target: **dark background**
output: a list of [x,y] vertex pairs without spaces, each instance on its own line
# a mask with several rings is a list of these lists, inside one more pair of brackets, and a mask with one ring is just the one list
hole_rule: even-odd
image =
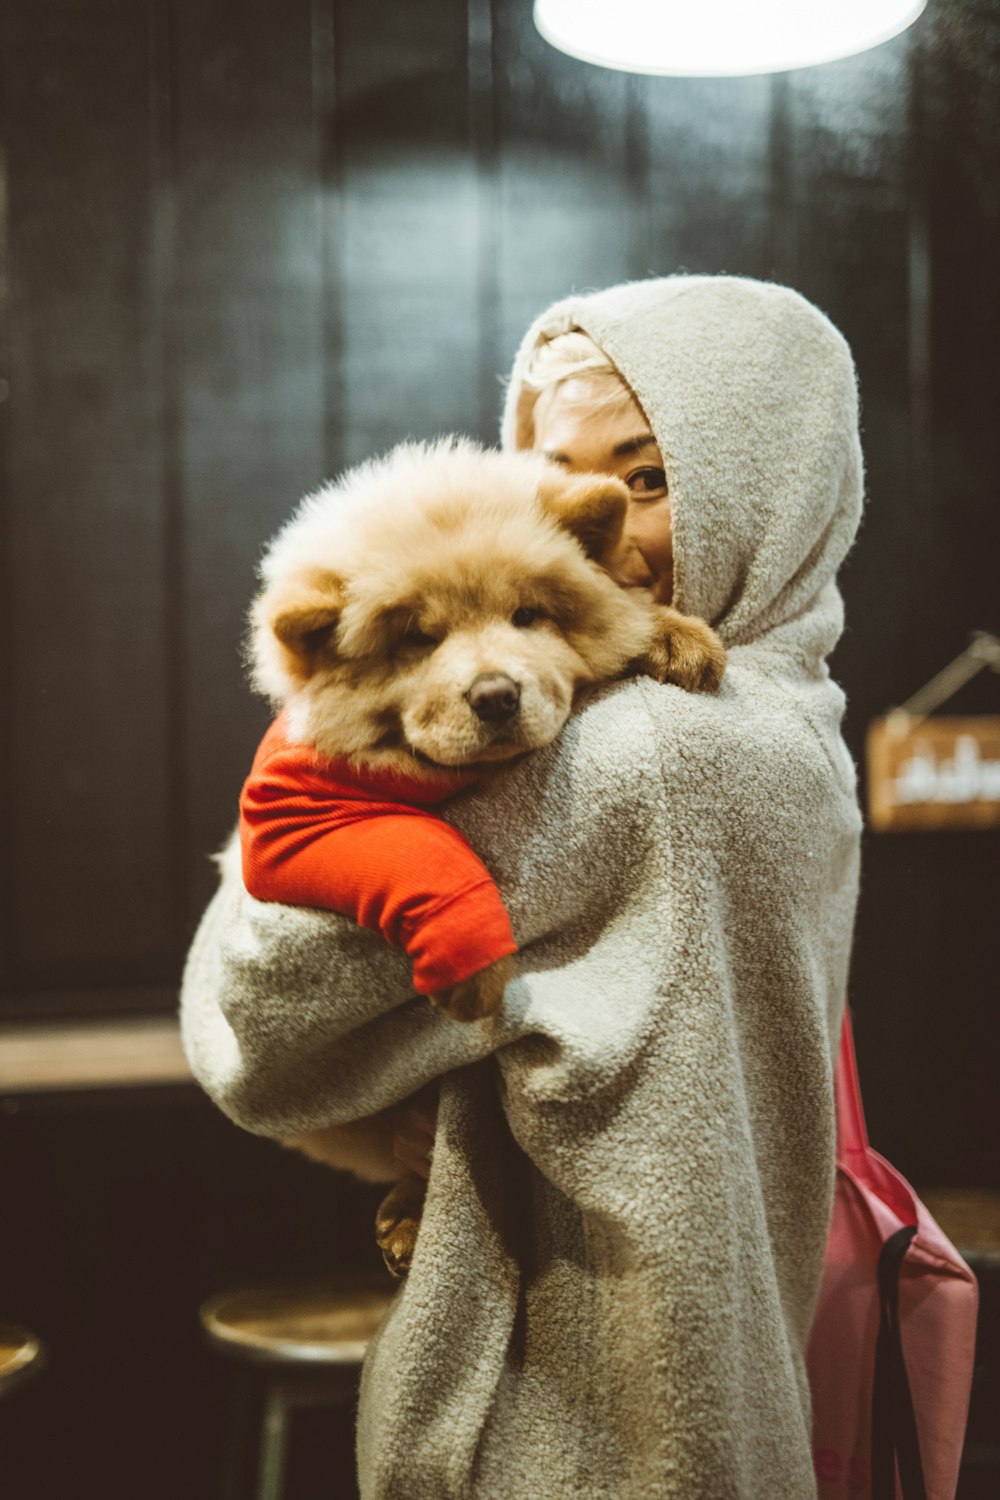
[[[846,332],[860,367],[869,503],[861,538],[842,576],[849,626],[833,665],[848,694],[847,740],[859,761],[869,720],[908,696],[966,645],[971,628],[1000,630],[996,473],[1000,454],[1000,2],[936,0],[909,34],[856,58],[786,75],[735,80],[646,79],[589,67],[551,50],[534,32],[525,0],[1,0],[4,296],[0,313],[0,451],[4,486],[0,562],[1,1016],[32,1018],[171,1010],[184,951],[214,884],[208,857],[233,824],[237,790],[267,716],[243,683],[239,641],[260,548],[307,488],[397,439],[458,429],[495,439],[503,376],[528,321],[555,296],[649,274],[723,271],[786,281],[814,300]],[[102,1472],[101,1494],[128,1495],[202,1495],[216,1373],[195,1352],[192,1307],[228,1279],[309,1259],[366,1262],[369,1195],[232,1130],[202,1099],[183,1093],[14,1107],[0,1128],[17,1233],[0,1262],[0,1302],[74,1351],[48,1378],[67,1444],[21,1446],[26,1497],[90,1493],[68,1474]],[[870,1136],[919,1187],[1000,1185],[997,1071],[997,833],[868,834],[851,995]],[[956,700],[958,710],[998,712],[1000,685],[986,673]],[[71,1373],[90,1354],[97,1372],[82,1407]],[[26,1418],[45,1407],[41,1386],[18,1402]],[[139,1489],[135,1476],[157,1443],[166,1447]]]

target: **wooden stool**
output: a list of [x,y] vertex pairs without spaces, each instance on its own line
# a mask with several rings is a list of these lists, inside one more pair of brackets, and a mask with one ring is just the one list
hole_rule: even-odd
[[234,1406],[225,1460],[223,1500],[242,1500],[244,1476],[248,1467],[248,1450],[254,1441],[254,1408],[258,1408],[256,1500],[280,1500],[283,1490],[290,1413],[295,1407],[342,1404],[353,1399],[358,1375],[369,1340],[381,1322],[392,1297],[392,1288],[352,1287],[311,1284],[261,1286],[215,1296],[201,1306],[199,1317],[211,1344],[216,1350],[243,1363],[246,1375]]
[[17,1325],[0,1322],[0,1397],[5,1396],[41,1368],[44,1361],[43,1346],[38,1338]]

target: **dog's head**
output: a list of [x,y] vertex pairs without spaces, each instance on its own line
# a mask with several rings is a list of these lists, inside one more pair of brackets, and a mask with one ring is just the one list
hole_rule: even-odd
[[262,564],[263,589],[252,607],[249,649],[255,684],[288,711],[292,733],[324,754],[404,767],[451,768],[500,762],[549,743],[564,725],[578,687],[616,675],[642,648],[649,621],[647,602],[617,588],[604,569],[620,543],[629,491],[610,476],[569,476],[535,454],[502,455],[460,440],[430,445],[406,444],[308,499],[272,545]]

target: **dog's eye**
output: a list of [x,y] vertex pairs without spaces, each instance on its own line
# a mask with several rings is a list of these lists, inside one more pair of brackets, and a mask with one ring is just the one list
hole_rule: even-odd
[[437,639],[414,626],[407,630],[402,638],[402,644],[406,646],[423,649],[440,644]]
[[519,628],[524,628],[534,624],[541,614],[541,611],[535,608],[527,607],[519,607],[514,613],[512,617],[512,623]]

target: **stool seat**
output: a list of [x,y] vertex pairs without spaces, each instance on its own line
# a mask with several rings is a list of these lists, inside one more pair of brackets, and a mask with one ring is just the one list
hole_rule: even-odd
[[39,1339],[18,1325],[0,1321],[0,1395],[4,1395],[25,1377],[39,1368],[42,1362],[43,1347]]
[[286,1364],[360,1365],[370,1339],[381,1322],[393,1294],[391,1289],[351,1288],[312,1284],[300,1286],[263,1285],[229,1292],[209,1298],[200,1309],[201,1324],[214,1345],[224,1352],[250,1360]]
[[309,1282],[251,1286],[210,1297],[199,1309],[200,1323],[214,1349],[243,1366],[235,1374],[220,1500],[244,1500],[248,1492],[248,1466],[255,1451],[257,1463],[256,1500],[282,1500],[291,1415],[299,1407],[321,1405],[348,1412],[356,1400],[360,1367],[370,1340],[382,1320],[395,1292],[391,1287],[342,1283],[338,1284]]

